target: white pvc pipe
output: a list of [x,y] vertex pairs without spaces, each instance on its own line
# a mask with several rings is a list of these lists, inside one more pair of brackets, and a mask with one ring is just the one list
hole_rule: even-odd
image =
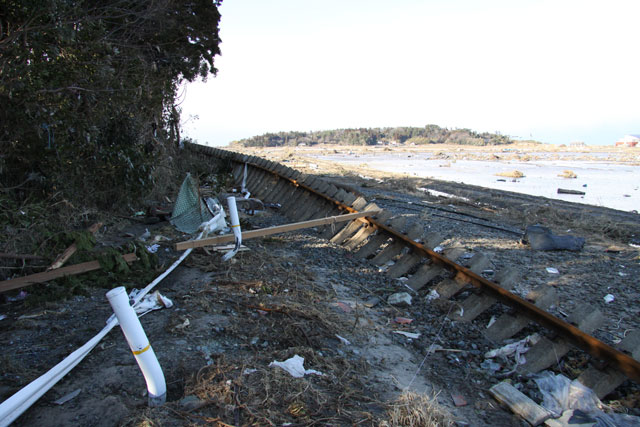
[[[9,425],[30,407],[43,395],[48,391],[87,356],[90,352],[118,323],[114,315],[107,320],[107,325],[95,336],[48,371],[11,396],[0,404],[0,427],[5,427]],[[142,290],[136,297],[133,305],[135,305],[161,281],[177,267],[192,252],[193,248],[190,248],[164,272]],[[198,240],[203,236],[203,232],[195,239]]]
[[236,197],[228,197],[227,200],[229,211],[230,218],[231,222],[231,228],[234,234],[235,238],[235,245],[234,249],[226,253],[222,258],[223,261],[227,261],[233,257],[238,251],[241,245],[242,241],[242,236],[237,208],[236,201]]
[[121,328],[139,366],[145,379],[147,385],[149,406],[159,406],[165,403],[166,397],[166,383],[162,370],[148,339],[136,314],[134,309],[129,303],[129,298],[125,288],[123,286],[110,290],[106,295],[120,324]]

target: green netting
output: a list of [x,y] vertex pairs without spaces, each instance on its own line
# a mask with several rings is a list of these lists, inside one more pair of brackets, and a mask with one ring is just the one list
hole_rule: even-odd
[[180,231],[191,234],[197,231],[199,227],[202,223],[210,220],[212,216],[206,206],[200,198],[198,188],[196,184],[189,173],[187,173],[180,190],[169,222],[173,225]]

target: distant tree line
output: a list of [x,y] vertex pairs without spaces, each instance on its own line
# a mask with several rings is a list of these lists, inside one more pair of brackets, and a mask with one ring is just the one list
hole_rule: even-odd
[[128,189],[145,189],[152,185],[157,158],[176,146],[180,139],[179,124],[180,111],[175,101],[181,83],[215,73],[214,58],[219,52],[219,0],[105,0],[101,1],[37,0],[3,0],[0,4],[0,181],[3,188],[40,186],[45,192],[65,190],[68,196],[93,197],[107,206]]
[[236,141],[233,144],[249,147],[267,147],[309,145],[325,144],[348,145],[409,144],[419,145],[432,144],[450,144],[473,145],[477,146],[510,144],[514,142],[507,136],[496,133],[480,133],[467,129],[449,129],[440,127],[436,125],[428,125],[424,127],[369,128],[349,129],[343,129],[307,132],[286,132],[270,133]]

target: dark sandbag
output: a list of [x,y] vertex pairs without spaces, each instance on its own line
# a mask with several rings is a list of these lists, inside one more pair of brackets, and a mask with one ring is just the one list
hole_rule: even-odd
[[568,235],[559,236],[553,234],[549,228],[538,225],[531,225],[526,228],[524,239],[523,239],[526,244],[528,242],[532,249],[537,250],[549,251],[552,250],[563,250],[580,251],[583,247],[585,242],[585,238]]

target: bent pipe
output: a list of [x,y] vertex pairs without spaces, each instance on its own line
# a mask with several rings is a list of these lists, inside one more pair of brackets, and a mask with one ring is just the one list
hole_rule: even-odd
[[166,400],[166,384],[163,372],[141,324],[133,308],[129,302],[129,298],[123,286],[112,289],[106,295],[113,309],[126,339],[141,370],[146,381],[148,393],[148,403],[150,407],[160,406],[164,404]]

